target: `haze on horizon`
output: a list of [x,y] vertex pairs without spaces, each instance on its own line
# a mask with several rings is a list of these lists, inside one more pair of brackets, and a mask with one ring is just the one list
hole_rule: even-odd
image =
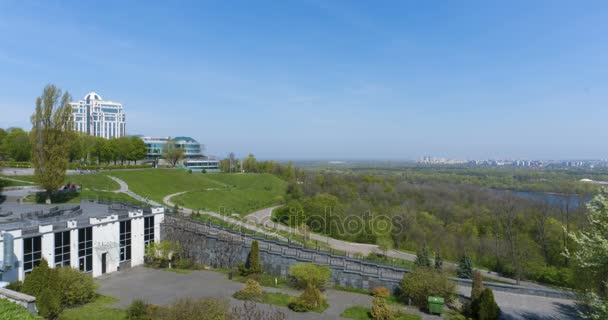
[[166,2],[82,1],[7,1],[0,1],[0,127],[20,126],[30,130],[29,117],[45,84],[52,83],[70,92],[76,101],[92,90],[106,99],[123,103],[127,117],[127,133],[154,136],[191,136],[205,144],[209,153],[223,158],[231,150],[242,156],[252,152],[259,158],[302,159],[415,159],[423,155],[457,158],[597,159],[608,158],[606,121],[608,114],[608,2],[602,1],[412,2],[396,1],[187,1],[171,4]]

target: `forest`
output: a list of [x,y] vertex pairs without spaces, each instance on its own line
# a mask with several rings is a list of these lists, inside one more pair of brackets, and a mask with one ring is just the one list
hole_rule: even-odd
[[[506,189],[525,190],[523,182],[517,187],[498,189],[495,181],[518,181],[518,176],[489,175],[481,169],[477,174],[478,178],[464,179],[462,175],[446,172],[355,172],[339,172],[323,170],[297,170],[297,179],[290,181],[286,195],[287,205],[275,211],[274,220],[296,227],[305,226],[315,232],[326,234],[336,238],[363,243],[377,243],[380,247],[415,252],[426,247],[446,260],[457,261],[464,256],[471,258],[477,266],[519,279],[526,279],[557,286],[576,287],[576,271],[563,252],[576,252],[577,248],[569,239],[568,234],[584,226],[586,222],[582,213],[585,208],[569,197],[564,197],[562,201],[550,203],[520,196]],[[561,181],[546,180],[541,190],[549,191]],[[596,190],[576,187],[588,194]]]

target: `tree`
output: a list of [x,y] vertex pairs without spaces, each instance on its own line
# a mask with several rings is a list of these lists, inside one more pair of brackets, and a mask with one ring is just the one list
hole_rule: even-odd
[[479,320],[498,320],[500,315],[500,309],[495,301],[492,290],[489,288],[485,288],[481,293],[478,299],[472,300],[472,306],[473,318]]
[[130,137],[130,151],[129,151],[127,159],[130,161],[134,161],[135,164],[137,164],[137,160],[144,159],[146,156],[147,151],[146,146],[143,140],[138,137]]
[[47,203],[50,203],[50,194],[55,191],[64,183],[67,169],[71,134],[73,129],[72,120],[72,110],[69,104],[71,97],[67,91],[62,95],[62,91],[53,85],[48,85],[44,88],[42,96],[38,97],[36,101],[36,112],[31,116],[32,128],[30,135],[30,139],[32,146],[32,160],[35,170],[36,179],[42,188],[46,190],[47,198]]
[[178,148],[176,143],[172,140],[168,140],[165,144],[163,148],[163,158],[169,162],[174,168],[180,160],[181,161],[184,157],[184,151],[182,148]]
[[4,138],[7,134],[7,133],[4,129],[0,128],[0,161],[3,160],[4,160],[5,156],[3,152],[3,146],[2,148]]
[[6,132],[6,134],[2,140],[2,153],[6,155],[10,159],[14,161],[30,161],[32,151],[30,142],[28,136],[27,132],[19,128],[9,128]]
[[105,139],[100,137],[95,137],[93,146],[92,150],[93,156],[96,157],[99,164],[103,162],[109,162],[112,158],[112,153],[110,140]]
[[571,233],[570,238],[579,248],[574,254],[570,254],[567,250],[566,255],[572,258],[577,267],[589,275],[593,280],[589,285],[583,301],[588,305],[590,310],[582,315],[588,319],[605,319],[604,316],[608,315],[608,287],[608,207],[607,190],[603,189],[601,193],[594,197],[587,205],[586,217],[588,222],[587,228],[576,233]]
[[430,251],[427,246],[423,246],[421,250],[417,251],[415,260],[414,264],[418,267],[431,267],[431,262]]
[[435,256],[434,263],[434,267],[437,271],[441,271],[443,267],[443,259],[439,253],[436,253]]
[[481,272],[477,271],[474,271],[473,276],[472,287],[470,296],[472,301],[473,300],[478,299],[483,290],[483,278]]
[[24,281],[22,289],[23,293],[37,297],[41,294],[44,289],[51,287],[54,281],[52,272],[53,270],[49,268],[48,263],[46,259],[42,258],[38,266],[34,267],[31,273],[27,275]]
[[458,264],[457,274],[458,278],[471,279],[473,275],[473,267],[471,259],[466,255],[463,255]]
[[243,161],[243,170],[246,172],[257,172],[257,161],[254,155],[253,154],[249,154]]
[[117,159],[121,161],[121,165],[124,165],[124,161],[130,159],[130,154],[132,150],[132,142],[130,138],[125,136],[112,140],[116,140],[117,155]]
[[257,240],[252,241],[252,246],[248,256],[248,258],[245,266],[248,274],[261,274],[262,272],[262,266],[260,262],[259,253],[259,245]]

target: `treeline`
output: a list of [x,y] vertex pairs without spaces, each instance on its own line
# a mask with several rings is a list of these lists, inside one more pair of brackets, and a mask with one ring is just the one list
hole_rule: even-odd
[[293,162],[288,162],[286,165],[272,160],[262,161],[258,161],[253,154],[249,154],[242,162],[235,157],[234,153],[230,153],[227,158],[220,160],[219,165],[221,171],[229,173],[232,172],[258,173],[266,173],[275,175],[289,182],[291,181],[295,181],[297,175],[301,175],[302,171],[294,166]]
[[[68,153],[70,162],[92,165],[113,163],[115,166],[119,163],[122,165],[132,162],[137,164],[137,160],[143,159],[146,155],[146,148],[143,140],[137,137],[123,137],[111,139],[105,139],[100,137],[96,137],[76,132],[71,132],[65,136],[70,141]],[[31,143],[31,138],[29,133],[20,128],[9,128],[5,130],[0,127],[0,161],[13,162],[29,162],[32,158],[33,147]]]
[[298,177],[298,182],[289,184],[287,197],[288,205],[275,211],[275,219],[295,227],[304,225],[316,232],[324,233],[336,238],[364,243],[375,243],[385,249],[396,248],[414,252],[427,247],[446,259],[455,261],[466,255],[478,265],[508,276],[531,279],[557,285],[574,285],[574,272],[568,260],[563,254],[566,249],[570,252],[576,252],[576,246],[568,240],[567,234],[584,224],[580,210],[570,198],[565,198],[563,203],[556,206],[516,196],[508,191],[499,191],[472,185],[454,184],[421,179],[412,179],[398,175],[384,175],[346,174],[307,171]]
[[604,170],[591,170],[571,169],[567,170],[520,168],[483,168],[451,167],[408,167],[406,168],[354,168],[342,169],[338,171],[365,174],[387,174],[396,176],[411,183],[428,182],[474,185],[489,188],[539,192],[549,192],[573,194],[592,194],[597,193],[598,189],[597,185],[579,182],[580,179],[587,178],[598,180],[608,180],[608,173]]

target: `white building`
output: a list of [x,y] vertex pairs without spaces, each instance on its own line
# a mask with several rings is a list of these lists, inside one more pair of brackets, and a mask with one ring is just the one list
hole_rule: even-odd
[[[44,258],[51,267],[70,266],[91,274],[95,277],[121,269],[143,264],[146,246],[151,243],[160,241],[160,225],[164,218],[164,208],[143,208],[120,204],[107,205],[87,202],[82,202],[81,205],[64,206],[51,208],[31,205],[16,205],[12,207],[2,207],[0,213],[0,244],[3,249],[0,253],[1,268],[0,277],[1,282],[21,280]],[[23,211],[37,209],[37,211]]]
[[72,107],[73,111],[74,129],[79,132],[85,133],[93,136],[102,137],[108,139],[121,137],[126,135],[126,119],[122,104],[109,101],[104,101],[96,92],[90,92],[81,101],[69,103]]

